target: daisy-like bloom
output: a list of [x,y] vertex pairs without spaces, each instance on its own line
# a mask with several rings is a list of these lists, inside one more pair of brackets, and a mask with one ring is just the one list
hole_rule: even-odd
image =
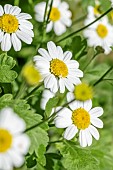
[[74,91],[72,92],[68,92],[67,95],[67,100],[68,102],[74,100],[74,99],[84,101],[88,100],[93,98],[93,91],[92,87],[85,83],[80,83],[82,84],[79,84],[74,87]]
[[[70,27],[72,23],[71,18],[72,15],[70,10],[69,9],[69,5],[65,2],[61,2],[61,0],[53,0],[53,3],[51,11],[49,18],[50,21],[48,25],[47,26],[46,32],[50,32],[52,29],[53,28],[56,35],[58,35],[58,36],[64,33],[65,31],[66,33],[66,27]],[[35,17],[37,21],[42,22],[43,22],[44,18],[45,9],[46,5],[46,2],[40,2],[42,3],[38,3],[35,7],[35,11],[36,13]],[[47,20],[48,11],[49,13],[50,6],[48,6],[46,18]]]
[[42,110],[45,110],[47,102],[49,101],[49,99],[54,97],[55,95],[56,94],[47,89],[45,89],[42,94],[41,102],[40,105]]
[[57,46],[52,42],[51,41],[47,43],[48,52],[45,49],[41,48],[37,51],[39,52],[41,56],[35,56],[34,58],[35,64],[37,68],[40,72],[44,80],[44,82],[45,88],[49,89],[54,93],[56,93],[59,89],[61,94],[65,92],[65,86],[69,91],[73,91],[74,87],[73,83],[74,84],[80,84],[80,80],[79,77],[83,77],[83,73],[82,71],[78,69],[79,65],[79,63],[77,61],[73,60],[71,60],[72,56],[72,53],[68,51],[67,51],[63,53],[63,51],[61,47],[59,46]]
[[104,18],[96,22],[90,26],[83,32],[85,38],[86,36],[88,44],[91,47],[101,46],[105,51],[105,55],[106,54],[110,53],[111,49],[110,47],[113,45],[113,26],[109,24],[108,19],[109,18],[105,17]]
[[113,0],[110,0],[111,4],[112,9],[113,7]]
[[29,14],[25,13],[21,13],[21,9],[19,7],[6,4],[4,7],[4,9],[0,4],[0,39],[1,47],[2,51],[8,51],[10,50],[12,45],[13,45],[15,51],[20,51],[22,45],[21,40],[26,43],[29,44],[31,44],[32,40],[32,38],[34,35],[33,30],[32,32],[33,26],[33,25],[27,20],[32,18]]
[[39,83],[41,80],[42,79],[40,73],[35,67],[33,64],[34,63],[29,63],[25,65],[22,70],[22,75],[25,79],[28,84],[31,85],[35,85],[39,84]]
[[19,167],[23,165],[24,161],[24,155],[26,155],[29,149],[30,144],[30,140],[28,136],[27,135],[23,133],[26,127],[25,122],[19,116],[15,114],[11,108],[4,108],[4,109],[0,111],[0,170],[13,170],[13,167]]
[[71,109],[65,108],[64,108],[60,111],[59,112],[56,117],[54,121],[57,128],[66,128],[65,132],[64,133],[64,138],[68,140],[71,140],[79,131],[79,141],[81,146],[83,147],[90,146],[92,143],[92,136],[97,140],[99,140],[99,133],[97,129],[95,127],[99,128],[103,128],[103,122],[97,117],[100,117],[103,113],[103,109],[100,107],[96,107],[92,109],[92,101],[90,100],[84,101],[86,102],[78,101],[77,100],[69,105]]

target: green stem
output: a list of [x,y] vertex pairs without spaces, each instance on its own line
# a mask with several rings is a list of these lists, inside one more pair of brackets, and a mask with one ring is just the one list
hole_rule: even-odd
[[28,100],[37,89],[43,85],[43,83],[41,83],[35,87],[25,98],[25,100]]
[[49,144],[51,144],[63,142],[63,138],[62,140],[50,141]]
[[98,21],[99,20],[111,11],[112,11],[112,8],[109,9],[99,17],[95,20],[87,25],[76,31],[75,31],[72,33],[63,38],[56,42],[57,43],[59,43],[73,36],[78,33],[87,28],[91,25]]
[[27,86],[25,80],[21,85],[19,90],[15,98],[16,99],[22,98],[23,95],[26,90]]
[[44,120],[43,121],[33,125],[33,126],[30,127],[25,130],[25,132],[27,132],[41,125],[49,120],[54,117],[55,117],[58,112],[59,112],[65,107],[74,101],[76,99],[74,99],[68,103],[65,103],[62,107],[62,108],[58,110],[58,111],[54,113],[49,117]]
[[83,71],[87,70],[86,69],[89,65],[94,59],[97,55],[97,52],[89,61],[84,68]]
[[100,83],[103,79],[113,68],[113,66],[112,66],[102,75],[103,76],[92,85],[95,86]]
[[50,8],[48,14],[46,24],[47,25],[50,17],[51,9],[52,11],[53,0],[51,0]]

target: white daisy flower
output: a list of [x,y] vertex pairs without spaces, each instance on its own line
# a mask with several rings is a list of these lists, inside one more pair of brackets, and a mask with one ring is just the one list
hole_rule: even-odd
[[45,89],[42,94],[42,96],[40,106],[42,110],[45,110],[47,102],[49,101],[49,99],[54,97],[55,95],[56,94],[47,89]]
[[88,44],[91,47],[101,46],[105,51],[105,55],[106,54],[110,53],[111,49],[110,47],[113,45],[113,26],[109,24],[107,17],[104,17],[104,18],[96,22],[90,26],[83,32],[85,38],[86,36]]
[[[50,21],[48,25],[47,24],[47,28],[46,31],[49,32],[53,29],[51,28],[53,28],[56,35],[62,35],[65,31],[66,33],[66,27],[70,27],[72,23],[71,18],[72,14],[70,10],[69,9],[69,5],[65,2],[61,2],[61,0],[53,0],[53,5],[51,10],[50,17],[49,16]],[[35,7],[35,11],[36,13],[35,17],[37,21],[42,22],[43,22],[44,18],[45,9],[46,5],[46,2],[40,2],[42,3],[38,3]],[[49,5],[48,7],[47,14],[48,14],[50,7]],[[46,17],[47,19],[47,16]]]
[[86,102],[78,101],[77,100],[75,101],[69,105],[71,109],[71,110],[67,108],[63,108],[57,115],[54,121],[57,128],[66,128],[65,132],[64,133],[64,138],[68,140],[71,140],[78,132],[79,130],[79,141],[81,146],[83,147],[90,146],[92,143],[92,136],[97,140],[99,140],[99,133],[97,129],[95,127],[99,128],[103,128],[103,122],[97,117],[100,117],[103,113],[103,109],[100,107],[96,107],[92,109],[92,101],[90,100],[84,101]]
[[32,32],[33,27],[32,23],[27,20],[32,18],[29,14],[25,13],[21,13],[21,9],[19,7],[6,4],[4,7],[4,9],[0,4],[0,39],[1,47],[2,51],[8,51],[10,50],[12,45],[13,45],[15,51],[20,51],[21,49],[22,44],[21,41],[22,41],[28,44],[31,44],[32,40],[32,38],[34,35],[33,30]]
[[73,91],[74,87],[73,83],[75,85],[80,83],[80,81],[79,77],[83,77],[83,72],[77,68],[79,68],[79,63],[75,60],[71,60],[72,56],[72,53],[68,51],[67,51],[63,53],[63,51],[61,47],[59,46],[57,46],[51,41],[47,43],[48,52],[45,49],[41,48],[37,51],[39,52],[41,56],[35,56],[34,58],[35,64],[37,68],[40,72],[41,73],[44,80],[44,82],[45,88],[49,89],[54,93],[56,93],[59,89],[61,94],[65,92],[65,86],[69,91]]
[[14,166],[15,167],[20,167],[24,162],[24,155],[26,155],[28,151],[30,145],[30,141],[28,136],[25,134],[23,134],[24,131],[26,126],[24,121],[19,116],[15,114],[11,108],[6,108],[0,111],[0,169],[3,170],[12,170]]

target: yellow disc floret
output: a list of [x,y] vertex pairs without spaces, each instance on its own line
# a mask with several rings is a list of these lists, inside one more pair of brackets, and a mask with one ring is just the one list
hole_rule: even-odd
[[50,16],[50,20],[54,22],[59,20],[61,16],[61,14],[58,8],[53,7],[51,10]]
[[74,110],[72,114],[72,120],[74,125],[77,126],[78,129],[83,129],[81,130],[88,128],[88,127],[90,124],[90,116],[88,112],[84,109],[83,108],[79,108],[75,110]]
[[92,87],[84,83],[82,83],[80,84],[76,86],[75,85],[74,94],[76,99],[79,100],[85,101],[86,100],[92,99],[93,95],[93,92]]
[[105,38],[107,36],[108,32],[108,30],[106,26],[102,24],[99,24],[96,30],[98,35],[100,36],[98,37]]
[[62,61],[58,59],[53,59],[50,63],[50,72],[56,76],[59,77],[63,77],[63,78],[67,77],[68,73],[68,69],[65,63]]
[[16,17],[10,14],[4,14],[4,15],[0,17],[0,30],[1,28],[4,32],[9,33],[13,33],[17,31],[19,25],[18,20]]
[[40,72],[36,69],[32,63],[28,63],[30,64],[27,64],[23,67],[22,74],[26,80],[26,82],[30,85],[36,85],[40,82],[41,78]]
[[99,7],[101,6],[97,5],[94,7],[94,15],[99,15],[100,14]]
[[0,128],[0,153],[6,152],[7,150],[11,148],[12,144],[12,138],[13,140],[12,136],[9,131],[4,129]]

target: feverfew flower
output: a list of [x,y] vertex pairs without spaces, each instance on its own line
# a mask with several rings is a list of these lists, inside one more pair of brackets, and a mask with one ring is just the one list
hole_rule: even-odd
[[107,17],[104,17],[104,18],[96,22],[90,26],[83,32],[85,38],[86,36],[88,44],[91,47],[101,46],[105,51],[105,55],[106,54],[110,53],[111,49],[110,47],[113,45],[113,26],[109,24]]
[[0,169],[3,170],[12,170],[14,166],[15,167],[20,167],[24,162],[24,155],[26,155],[28,151],[30,145],[30,141],[27,135],[23,133],[25,129],[26,126],[24,121],[19,116],[15,114],[11,108],[6,108],[0,111]]
[[32,18],[29,14],[25,13],[21,13],[21,9],[19,7],[6,4],[4,7],[4,9],[0,4],[0,39],[1,47],[2,51],[8,51],[10,50],[12,45],[13,45],[15,51],[20,51],[21,49],[22,43],[21,45],[21,40],[26,43],[29,44],[31,44],[32,40],[32,38],[34,35],[33,30],[32,32],[33,26],[33,25],[27,20]]
[[22,71],[22,75],[25,79],[28,84],[33,86],[34,85],[40,84],[39,83],[41,80],[42,79],[40,73],[35,67],[33,63],[28,63],[23,67]]
[[[47,24],[47,28],[46,31],[49,32],[53,29],[51,28],[53,28],[56,35],[60,35],[64,33],[65,31],[66,33],[66,27],[70,27],[72,23],[71,19],[71,15],[72,15],[70,10],[69,9],[69,5],[65,2],[61,2],[61,0],[53,0],[53,4],[49,18],[50,20],[49,24]],[[38,3],[35,7],[35,11],[36,13],[35,17],[37,21],[42,22],[43,22],[44,18],[45,9],[46,5],[46,2],[40,2],[42,3]],[[49,5],[47,12],[48,10],[47,14],[48,14],[50,7]],[[47,20],[47,15],[46,18]]]
[[79,63],[75,60],[71,60],[72,56],[72,53],[68,51],[67,51],[63,53],[63,51],[61,47],[59,46],[57,46],[51,41],[47,43],[47,45],[48,51],[42,48],[41,48],[37,51],[39,52],[41,56],[35,56],[34,58],[35,64],[37,68],[40,72],[44,80],[45,89],[46,88],[50,89],[53,93],[56,93],[59,89],[61,94],[65,92],[65,86],[69,91],[73,91],[74,87],[74,83],[75,85],[80,83],[80,81],[79,77],[83,77],[83,72],[77,68],[79,68]]
[[67,101],[69,102],[75,99],[78,100],[79,100],[83,101],[88,100],[93,98],[93,91],[92,87],[85,83],[81,83],[79,84],[74,87],[74,91],[72,92],[68,92],[67,95]]
[[95,127],[99,128],[103,128],[103,122],[97,117],[100,117],[103,113],[103,109],[100,107],[96,107],[92,109],[92,101],[90,100],[84,101],[86,102],[78,101],[77,100],[75,101],[69,105],[70,107],[70,109],[66,108],[64,108],[60,111],[59,112],[56,117],[54,121],[57,128],[66,128],[65,132],[64,133],[64,138],[68,140],[71,140],[79,131],[79,141],[81,146],[83,147],[90,146],[92,143],[92,136],[97,140],[99,140],[99,133],[97,129]]

